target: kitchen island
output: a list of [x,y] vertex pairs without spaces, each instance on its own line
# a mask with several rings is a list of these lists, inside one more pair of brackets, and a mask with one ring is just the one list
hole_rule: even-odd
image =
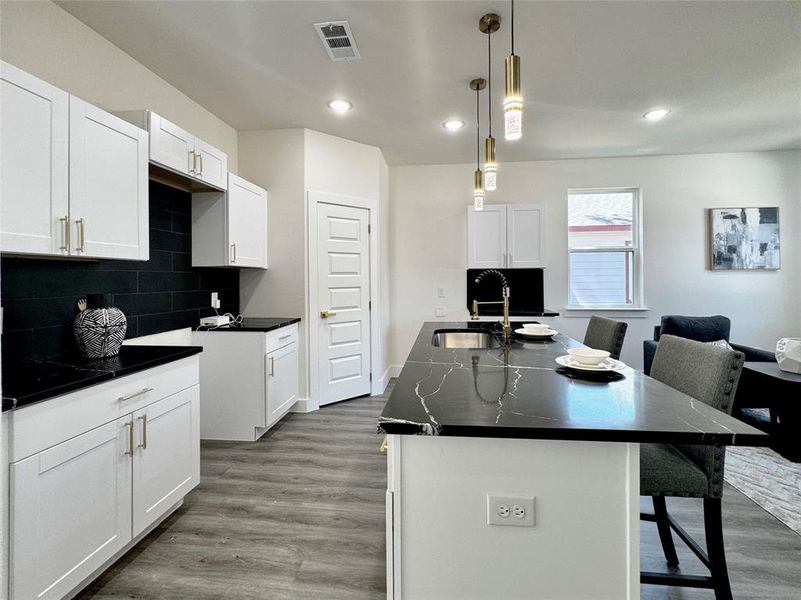
[[381,417],[378,427],[388,434],[387,570],[388,598],[458,598],[639,599],[639,444],[668,443],[765,445],[766,435],[631,368],[589,381],[559,367],[553,359],[582,344],[560,334],[549,342],[523,342],[515,339],[507,346],[484,348],[450,348],[432,345],[436,330],[486,330],[490,323],[424,323]]

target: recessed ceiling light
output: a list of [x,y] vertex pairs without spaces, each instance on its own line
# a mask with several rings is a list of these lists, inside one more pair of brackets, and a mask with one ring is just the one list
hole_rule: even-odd
[[654,122],[662,120],[665,117],[670,113],[670,109],[666,108],[656,108],[658,109],[653,109],[645,113],[643,116],[646,120]]
[[328,104],[329,108],[335,112],[341,114],[346,113],[352,109],[352,103],[346,100],[337,99],[339,100],[331,100]]
[[461,120],[452,119],[446,121],[442,123],[443,128],[450,132],[457,131],[464,127],[465,123]]

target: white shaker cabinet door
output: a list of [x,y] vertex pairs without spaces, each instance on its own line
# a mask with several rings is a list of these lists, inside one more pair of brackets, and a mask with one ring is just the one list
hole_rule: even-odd
[[229,264],[233,266],[267,268],[267,191],[233,174],[228,174],[227,216]]
[[149,259],[147,132],[78,98],[70,97],[70,206],[72,226],[72,254],[87,257],[144,260]]
[[5,62],[0,62],[0,181],[0,247],[3,252],[34,254],[68,254],[69,217],[68,196],[68,126],[69,94]]
[[12,600],[61,598],[108,560],[131,540],[131,459],[129,454],[131,439],[131,421],[128,415],[10,465],[10,569],[11,573],[10,596]]
[[150,146],[149,159],[176,172],[194,176],[198,161],[195,155],[195,136],[157,114],[150,112],[149,117]]
[[478,211],[468,206],[468,268],[502,268],[507,266],[507,226],[506,205],[485,205],[483,210]]
[[298,397],[298,358],[297,343],[292,343],[267,355],[267,382],[266,386],[267,404],[267,425],[270,426],[283,416],[296,402]]
[[545,266],[543,236],[544,214],[542,206],[537,204],[508,204],[507,209],[507,246],[508,252],[507,267],[530,268],[544,267]]
[[133,413],[136,433],[133,466],[133,533],[135,537],[165,513],[199,483],[200,474],[199,413],[199,386],[195,385]]
[[227,154],[196,137],[194,150],[197,156],[197,161],[194,174],[193,175],[203,181],[223,190],[227,189],[228,179]]

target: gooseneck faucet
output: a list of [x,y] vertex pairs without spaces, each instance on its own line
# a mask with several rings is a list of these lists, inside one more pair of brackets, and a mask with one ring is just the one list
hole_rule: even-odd
[[471,320],[479,320],[478,311],[479,305],[503,304],[503,319],[502,323],[504,343],[508,343],[511,333],[511,327],[509,319],[509,306],[510,290],[505,276],[500,271],[493,269],[489,269],[481,272],[476,278],[474,283],[479,284],[485,276],[493,275],[497,277],[501,280],[502,288],[502,301],[484,301],[480,302],[474,299],[472,303],[472,311]]

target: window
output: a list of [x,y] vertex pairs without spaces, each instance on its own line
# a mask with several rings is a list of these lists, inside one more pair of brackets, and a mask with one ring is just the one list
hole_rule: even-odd
[[636,308],[641,305],[640,276],[640,216],[639,189],[618,189],[588,190],[569,190],[568,195],[569,296],[568,308]]

